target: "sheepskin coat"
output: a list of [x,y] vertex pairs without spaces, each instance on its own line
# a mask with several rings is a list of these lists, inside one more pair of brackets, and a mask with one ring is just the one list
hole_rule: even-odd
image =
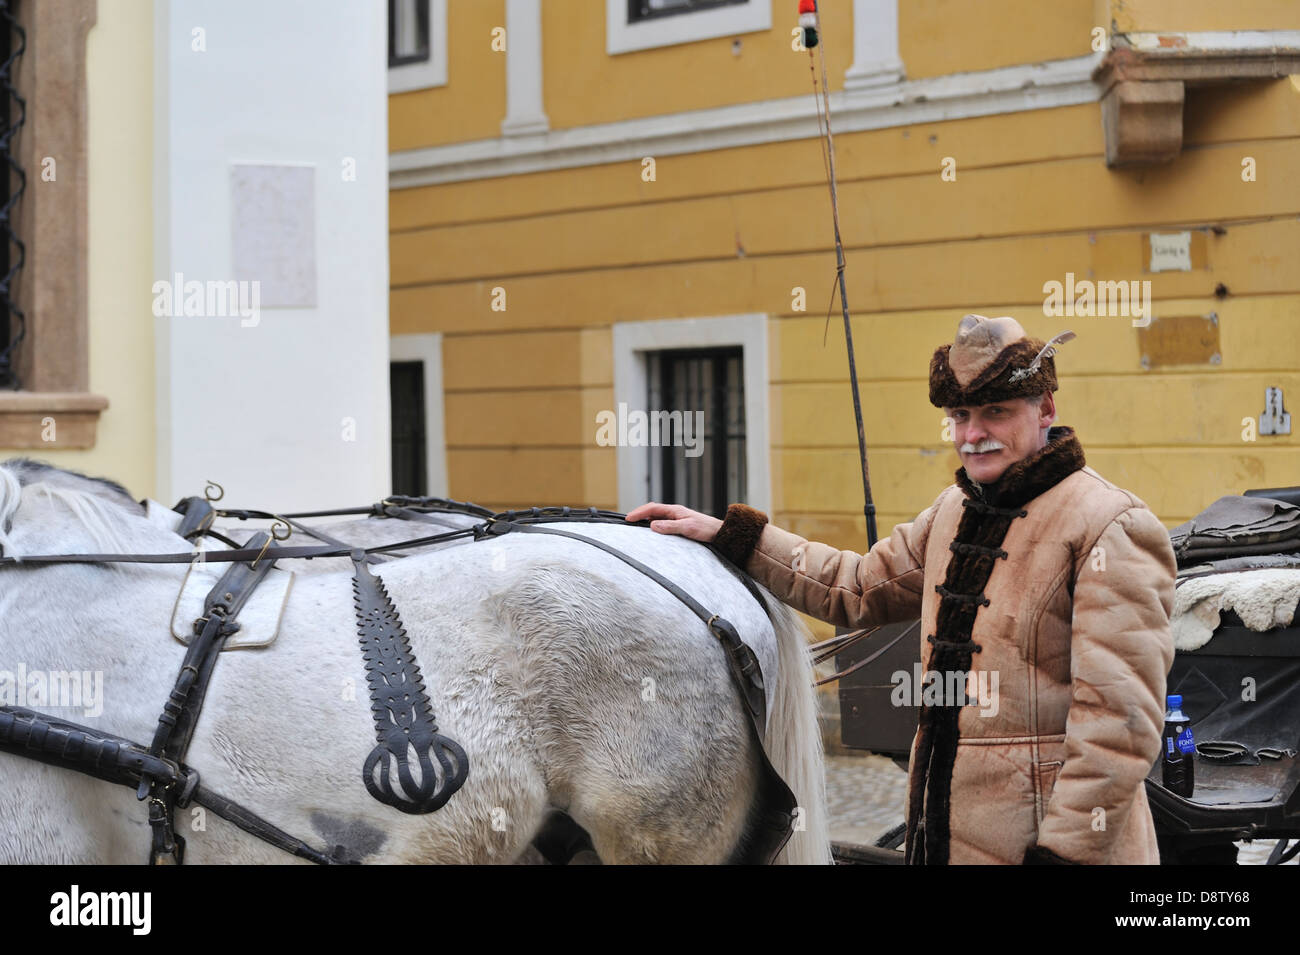
[[744,505],[731,505],[714,545],[786,603],[816,618],[846,627],[862,628],[921,618],[921,658],[934,688],[964,686],[958,694],[923,694],[910,758],[906,857],[911,864],[1001,863],[1156,864],[1160,859],[1143,781],[1161,749],[1166,678],[1175,653],[1170,623],[1176,566],[1168,531],[1141,500],[1088,467],[1073,428],[1054,427],[1045,447],[1010,466],[997,482],[986,487],[970,479],[963,467],[928,509],[862,555],[812,542],[769,524],[766,515]]

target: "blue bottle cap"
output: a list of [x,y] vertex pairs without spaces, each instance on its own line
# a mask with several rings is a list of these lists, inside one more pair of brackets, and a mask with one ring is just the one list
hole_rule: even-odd
[[1182,695],[1169,695],[1167,698],[1167,704],[1170,709],[1180,709],[1182,702]]

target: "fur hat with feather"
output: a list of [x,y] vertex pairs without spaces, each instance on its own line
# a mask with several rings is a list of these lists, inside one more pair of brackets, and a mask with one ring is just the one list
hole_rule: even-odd
[[1071,331],[1063,331],[1047,342],[1028,336],[1021,325],[1011,317],[989,318],[968,313],[961,319],[954,343],[940,346],[933,354],[930,369],[930,402],[937,407],[981,406],[1018,397],[1031,397],[1058,389],[1054,358],[1057,347],[1077,336]]

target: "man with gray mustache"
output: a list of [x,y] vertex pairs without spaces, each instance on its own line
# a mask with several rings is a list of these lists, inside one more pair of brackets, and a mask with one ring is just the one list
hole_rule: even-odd
[[931,506],[862,555],[807,540],[770,524],[766,515],[743,504],[731,504],[723,521],[676,504],[645,503],[627,515],[630,521],[652,518],[652,529],[714,543],[718,550],[789,605],[815,618],[855,629],[921,618],[921,658],[930,672],[1000,677],[1000,705],[990,715],[950,698],[922,702],[910,758],[905,853],[908,864],[1157,864],[1160,856],[1143,782],[1160,750],[1166,676],[1175,653],[1170,625],[1176,564],[1168,532],[1144,502],[1088,467],[1073,428],[1056,426],[1054,349],[1076,336],[1067,331],[1046,342],[1029,337],[1014,318],[965,315],[952,342],[936,349],[930,363],[929,400],[949,417],[962,466]]

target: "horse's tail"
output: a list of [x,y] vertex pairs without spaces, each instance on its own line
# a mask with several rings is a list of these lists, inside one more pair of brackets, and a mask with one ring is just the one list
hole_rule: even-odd
[[779,658],[779,671],[771,697],[766,750],[774,768],[788,784],[798,801],[800,812],[795,831],[775,861],[779,864],[827,864],[831,862],[829,828],[826,805],[824,761],[816,695],[808,649],[808,631],[796,612],[764,591],[777,639]]
[[8,532],[12,517],[20,505],[22,488],[18,478],[4,465],[0,463],[0,551],[9,556],[14,556]]

